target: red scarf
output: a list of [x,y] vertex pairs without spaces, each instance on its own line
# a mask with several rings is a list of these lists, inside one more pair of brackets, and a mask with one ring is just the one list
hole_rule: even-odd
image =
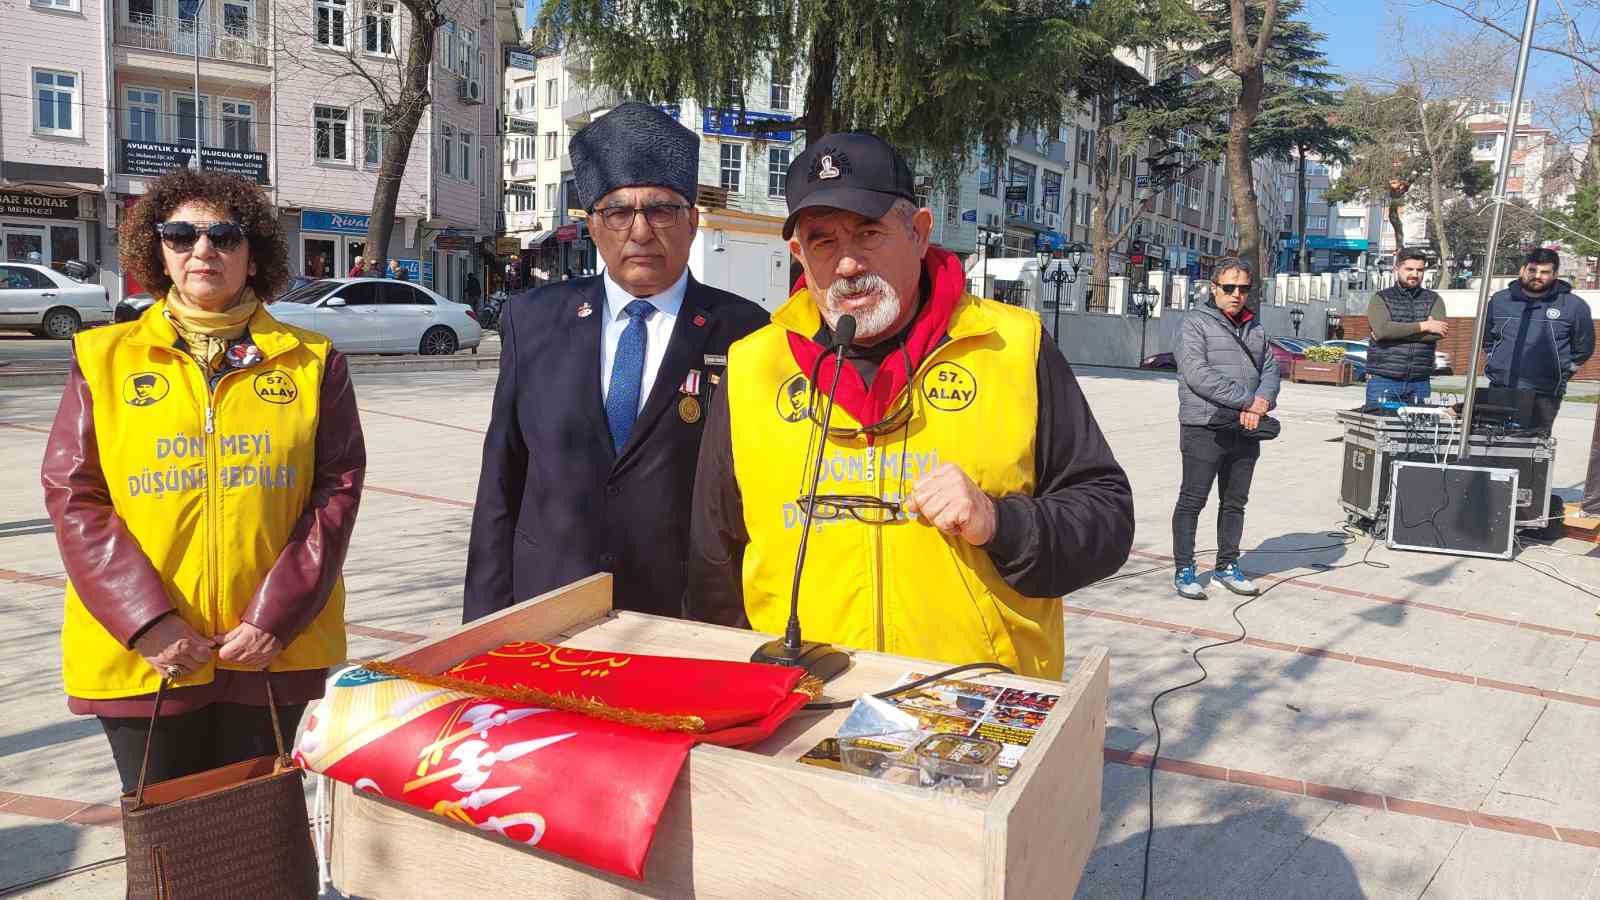
[[[870,425],[883,419],[917,367],[929,356],[945,337],[953,311],[965,291],[965,275],[959,258],[949,251],[930,247],[923,259],[923,272],[930,285],[929,293],[915,317],[905,341],[906,354],[892,353],[884,360],[869,392],[861,373],[848,364],[843,367],[835,399],[838,405],[862,425]],[[795,361],[808,378],[826,349],[811,337],[790,331],[787,338]],[[818,376],[817,390],[824,394],[833,389],[833,365],[824,364]],[[797,292],[807,286],[803,274],[794,287]],[[908,372],[907,353],[911,359]]]

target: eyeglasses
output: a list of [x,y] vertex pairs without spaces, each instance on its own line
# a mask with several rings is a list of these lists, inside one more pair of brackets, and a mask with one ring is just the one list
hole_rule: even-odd
[[606,227],[614,231],[626,231],[631,228],[637,215],[643,214],[648,225],[654,229],[670,228],[678,223],[683,212],[689,208],[686,204],[659,203],[638,207],[629,207],[615,206],[597,210],[597,214]]
[[245,238],[245,232],[238,222],[197,223],[177,220],[157,224],[156,230],[163,242],[175,252],[190,252],[201,234],[205,235],[215,249],[225,252],[235,249]]
[[1218,284],[1214,286],[1222,292],[1226,294],[1243,293],[1247,295],[1252,287],[1248,284]]
[[868,495],[817,495],[814,504],[805,495],[798,498],[796,502],[802,512],[810,511],[814,520],[822,521],[843,519],[847,516],[865,524],[878,525],[888,524],[900,520],[902,507],[898,501],[886,500]]

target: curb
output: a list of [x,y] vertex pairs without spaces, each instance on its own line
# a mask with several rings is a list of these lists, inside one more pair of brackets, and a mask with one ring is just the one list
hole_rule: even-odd
[[[410,356],[397,358],[384,358],[360,356],[349,358],[349,369],[354,374],[380,374],[402,372],[419,372],[498,369],[498,355],[463,353],[447,357]],[[50,385],[59,386],[64,384],[69,371],[67,365],[56,365],[13,370],[9,367],[0,367],[0,388],[7,387]]]

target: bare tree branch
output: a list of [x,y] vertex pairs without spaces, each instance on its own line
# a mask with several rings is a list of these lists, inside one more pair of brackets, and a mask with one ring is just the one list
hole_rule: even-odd
[[[1477,13],[1457,4],[1451,0],[1426,0],[1431,3],[1454,11],[1466,18],[1506,37],[1520,43],[1521,35],[1507,28],[1491,18]],[[1600,63],[1570,51],[1536,42],[1531,45],[1533,49],[1563,57],[1572,61],[1575,66],[1580,65],[1600,76]]]

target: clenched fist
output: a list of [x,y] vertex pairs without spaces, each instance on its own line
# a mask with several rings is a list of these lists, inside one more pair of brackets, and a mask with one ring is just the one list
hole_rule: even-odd
[[983,546],[991,540],[995,531],[997,518],[994,502],[958,467],[951,463],[942,463],[916,484],[904,507],[906,512],[950,535],[957,535],[973,546]]

